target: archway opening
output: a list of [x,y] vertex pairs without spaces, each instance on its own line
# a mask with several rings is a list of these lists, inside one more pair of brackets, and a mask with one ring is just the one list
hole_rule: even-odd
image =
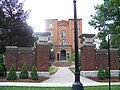
[[66,60],[66,50],[62,49],[64,50],[61,50],[61,60]]

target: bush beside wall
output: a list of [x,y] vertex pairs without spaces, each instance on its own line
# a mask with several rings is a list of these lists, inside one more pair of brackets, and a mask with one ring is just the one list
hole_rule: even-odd
[[24,63],[21,69],[21,73],[20,71],[19,77],[20,79],[24,79],[28,78],[28,73],[27,68],[25,64]]
[[39,78],[38,74],[37,73],[36,67],[34,66],[33,65],[31,72],[31,79],[34,80],[38,80]]
[[102,66],[101,65],[98,71],[98,78],[100,79],[104,79],[105,78],[105,74],[104,70]]
[[16,80],[17,78],[15,66],[12,64],[9,71],[8,75],[6,79],[9,80]]

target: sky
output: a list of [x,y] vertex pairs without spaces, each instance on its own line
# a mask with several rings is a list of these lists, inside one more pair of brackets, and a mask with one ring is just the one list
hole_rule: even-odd
[[[51,19],[66,20],[74,18],[73,7],[73,0],[26,0],[24,6],[25,10],[31,10],[31,12],[29,16],[29,19],[27,20],[28,24],[32,26],[35,32],[41,32],[45,31],[45,19]],[[102,4],[103,2],[103,0],[75,0],[78,2],[76,3],[77,9],[77,17],[78,19],[82,19],[82,31],[83,33],[96,34],[97,32],[97,30],[94,30],[94,28],[88,24],[88,21],[90,21],[90,15],[95,13],[94,6],[96,6],[98,4]]]

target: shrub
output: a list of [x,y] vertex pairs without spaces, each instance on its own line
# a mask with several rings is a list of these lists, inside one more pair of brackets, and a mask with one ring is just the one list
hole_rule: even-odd
[[4,68],[5,69],[3,64],[0,64],[0,76],[4,76],[4,70],[5,72]]
[[38,74],[37,73],[36,67],[34,66],[33,65],[31,72],[31,79],[34,80],[38,80],[39,78]]
[[10,68],[9,73],[6,79],[9,80],[16,80],[17,78],[15,66],[12,64]]
[[54,66],[53,66],[49,67],[50,76],[51,75],[57,72],[58,68]]
[[19,78],[24,79],[28,78],[28,73],[27,68],[25,64],[24,63],[21,69],[21,71],[19,75]]
[[[69,61],[70,61],[74,62],[75,60],[75,52],[71,52],[69,55],[69,58],[66,59]],[[80,61],[81,57],[81,52],[79,50],[78,54],[78,58]],[[79,63],[80,63],[80,62],[79,61]]]
[[101,65],[98,71],[98,78],[100,79],[104,79],[105,78],[105,74],[104,70],[102,66]]
[[4,58],[3,60],[3,56],[4,55],[0,54],[0,76],[4,76],[5,68],[5,66],[3,62]]
[[68,61],[74,61],[75,59],[75,53],[73,52],[69,54],[69,58]]
[[0,54],[0,64],[3,64],[3,56],[4,55]]
[[[105,77],[108,78],[109,78],[109,68],[106,68],[105,71]],[[111,78],[111,73],[110,76]]]

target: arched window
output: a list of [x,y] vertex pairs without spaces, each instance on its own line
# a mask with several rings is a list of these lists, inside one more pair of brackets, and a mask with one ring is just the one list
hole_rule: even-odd
[[61,32],[61,36],[64,37],[66,37],[66,33],[63,29]]
[[53,24],[49,24],[48,26],[49,28],[53,28]]
[[64,40],[63,39],[61,43],[63,44],[61,45],[66,45],[66,41]]

